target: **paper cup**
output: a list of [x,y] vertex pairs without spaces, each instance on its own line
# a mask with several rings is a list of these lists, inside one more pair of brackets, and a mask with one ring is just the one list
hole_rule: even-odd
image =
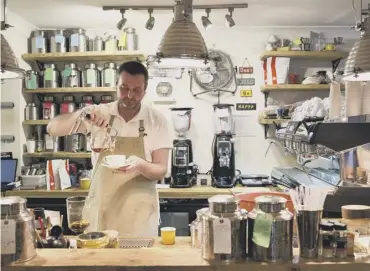
[[34,140],[27,140],[26,143],[27,152],[30,153],[35,153],[36,149],[36,141]]
[[172,227],[165,227],[161,228],[161,243],[164,245],[171,245],[175,244],[176,228]]

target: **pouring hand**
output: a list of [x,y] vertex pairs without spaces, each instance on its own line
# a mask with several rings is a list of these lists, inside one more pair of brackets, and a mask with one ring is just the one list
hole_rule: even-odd
[[92,124],[101,128],[106,128],[104,127],[108,126],[108,122],[104,117],[104,115],[100,111],[95,108],[91,111],[89,121]]
[[128,165],[120,168],[119,171],[124,172],[132,172],[138,170],[139,170],[140,166],[145,162],[143,159],[133,155],[133,156],[128,157],[127,160],[126,159]]

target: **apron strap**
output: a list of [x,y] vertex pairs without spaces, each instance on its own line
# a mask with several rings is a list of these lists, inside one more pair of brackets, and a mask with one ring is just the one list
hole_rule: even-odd
[[111,115],[109,122],[109,126],[107,130],[108,136],[110,134],[111,128],[112,126],[113,128],[113,124],[115,117],[115,115]]
[[144,121],[145,120],[139,120],[139,137],[143,137],[147,135],[143,132],[145,132]]

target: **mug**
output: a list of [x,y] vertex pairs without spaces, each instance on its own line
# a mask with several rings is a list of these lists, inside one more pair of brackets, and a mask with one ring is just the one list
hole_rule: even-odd
[[81,178],[80,181],[80,188],[83,189],[88,189],[90,188],[91,180],[90,178]]
[[335,51],[336,49],[336,48],[335,44],[329,43],[330,44],[325,44],[325,50],[328,51]]
[[107,165],[111,167],[118,167],[123,166],[125,165],[126,157],[125,155],[108,155],[110,156],[106,156],[103,158],[103,162]]

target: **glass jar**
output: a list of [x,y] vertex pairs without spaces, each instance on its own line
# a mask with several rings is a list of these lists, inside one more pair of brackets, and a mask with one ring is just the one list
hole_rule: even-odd
[[320,223],[319,242],[319,255],[324,258],[333,258],[335,254],[335,245],[336,247],[335,241],[334,228],[334,224],[326,222],[322,222]]
[[211,261],[231,262],[242,261],[246,259],[247,251],[246,243],[247,233],[247,215],[242,215],[238,208],[238,200],[234,196],[228,195],[218,195],[212,197],[208,200],[210,207],[210,211],[205,214],[202,218],[202,241],[201,254],[203,259]]
[[343,223],[334,223],[335,237],[336,248],[335,251],[335,257],[338,258],[346,258],[347,256],[348,233],[347,229],[347,225]]
[[201,225],[202,217],[210,210],[207,208],[203,208],[196,211],[196,219],[188,226],[190,226],[191,238],[191,246],[194,248],[201,248],[202,240],[202,223]]

